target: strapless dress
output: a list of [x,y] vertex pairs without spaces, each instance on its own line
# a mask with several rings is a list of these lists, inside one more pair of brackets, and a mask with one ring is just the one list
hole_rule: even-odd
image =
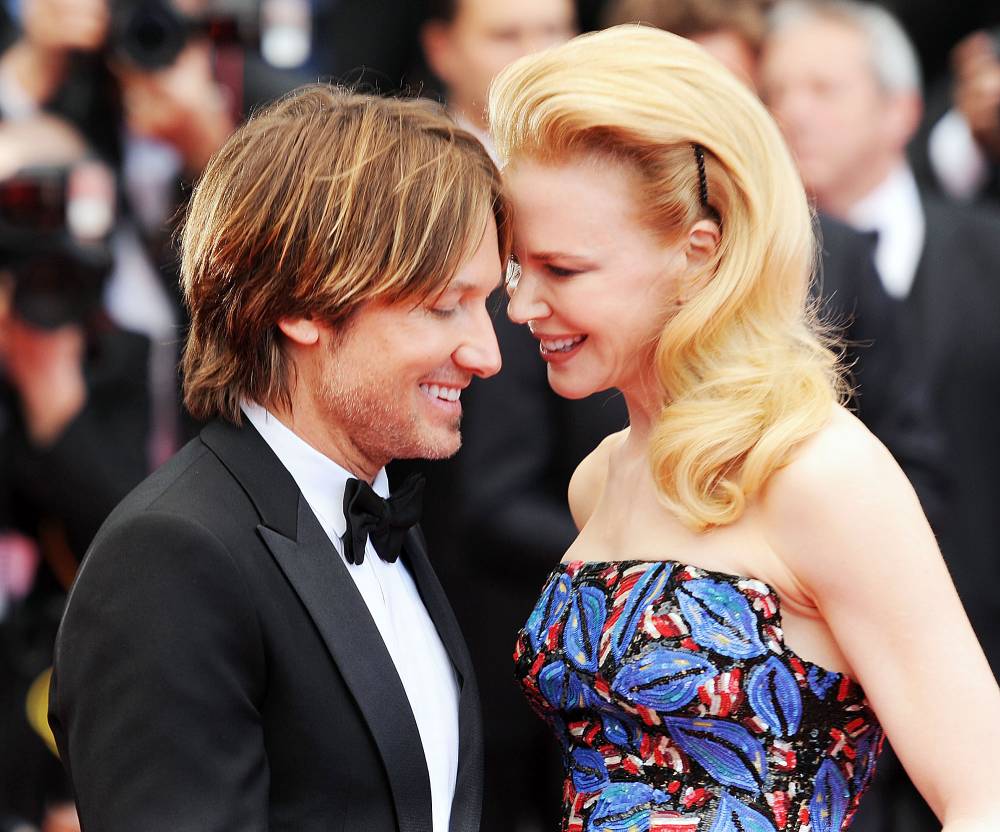
[[837,832],[845,831],[871,778],[885,736],[860,686],[848,676],[826,670],[797,656],[784,644],[778,595],[760,580],[706,570],[671,561],[562,562],[552,573],[515,646],[515,674],[535,711],[548,722],[563,748],[564,774],[562,832]]

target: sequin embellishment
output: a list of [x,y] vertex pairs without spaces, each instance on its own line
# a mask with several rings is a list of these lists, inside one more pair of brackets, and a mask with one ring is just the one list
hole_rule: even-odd
[[550,724],[562,746],[565,768],[562,832],[841,832],[846,829],[872,776],[884,735],[860,687],[847,676],[827,671],[801,659],[783,643],[778,596],[759,580],[703,570],[671,561],[632,561],[563,563],[550,575],[540,598],[518,637],[514,655],[516,675],[534,709]]

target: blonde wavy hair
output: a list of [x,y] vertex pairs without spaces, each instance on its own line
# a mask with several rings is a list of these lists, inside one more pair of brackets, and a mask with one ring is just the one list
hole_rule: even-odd
[[[665,241],[677,241],[698,220],[710,215],[720,221],[721,241],[698,289],[666,322],[655,348],[654,370],[663,392],[663,407],[651,439],[650,462],[663,502],[688,526],[698,530],[734,522],[773,472],[788,462],[795,445],[818,431],[830,417],[832,404],[844,401],[846,392],[837,357],[809,299],[809,284],[818,253],[811,213],[800,179],[778,127],[757,98],[725,68],[691,41],[644,26],[625,25],[578,37],[568,43],[519,60],[499,75],[490,90],[490,126],[501,158],[564,159],[575,154],[604,155],[630,165],[639,174],[638,215]],[[695,145],[704,151],[709,206],[702,202]]]

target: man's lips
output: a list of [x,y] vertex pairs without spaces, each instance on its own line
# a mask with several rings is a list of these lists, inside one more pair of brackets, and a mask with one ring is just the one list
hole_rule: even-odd
[[450,384],[442,382],[422,382],[419,386],[421,390],[429,397],[442,402],[455,403],[459,402],[462,391],[468,384]]

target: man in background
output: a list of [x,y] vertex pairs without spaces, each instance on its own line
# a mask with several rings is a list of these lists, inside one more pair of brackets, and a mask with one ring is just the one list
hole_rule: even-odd
[[518,58],[564,41],[576,34],[576,16],[572,0],[510,0],[500,3],[489,0],[431,0],[427,19],[421,30],[421,41],[429,68],[442,83],[449,111],[460,125],[478,137],[494,156],[492,142],[487,131],[486,115],[487,93],[493,78],[504,68]]
[[[1000,671],[1000,598],[995,589],[1000,581],[1000,517],[995,510],[1000,494],[996,472],[1000,459],[1000,329],[997,325],[1000,291],[996,271],[1000,256],[1000,219],[988,212],[968,210],[930,199],[920,192],[906,159],[907,146],[917,130],[922,110],[919,64],[906,34],[888,13],[873,5],[856,2],[789,2],[775,7],[761,72],[763,94],[783,129],[818,208],[863,231],[877,235],[876,264],[884,290],[898,305],[903,331],[904,361],[900,375],[911,388],[926,386],[932,411],[943,431],[952,482],[950,509],[937,526],[939,541],[962,600],[995,672]],[[886,832],[939,828],[899,771],[887,759],[882,784]]]

